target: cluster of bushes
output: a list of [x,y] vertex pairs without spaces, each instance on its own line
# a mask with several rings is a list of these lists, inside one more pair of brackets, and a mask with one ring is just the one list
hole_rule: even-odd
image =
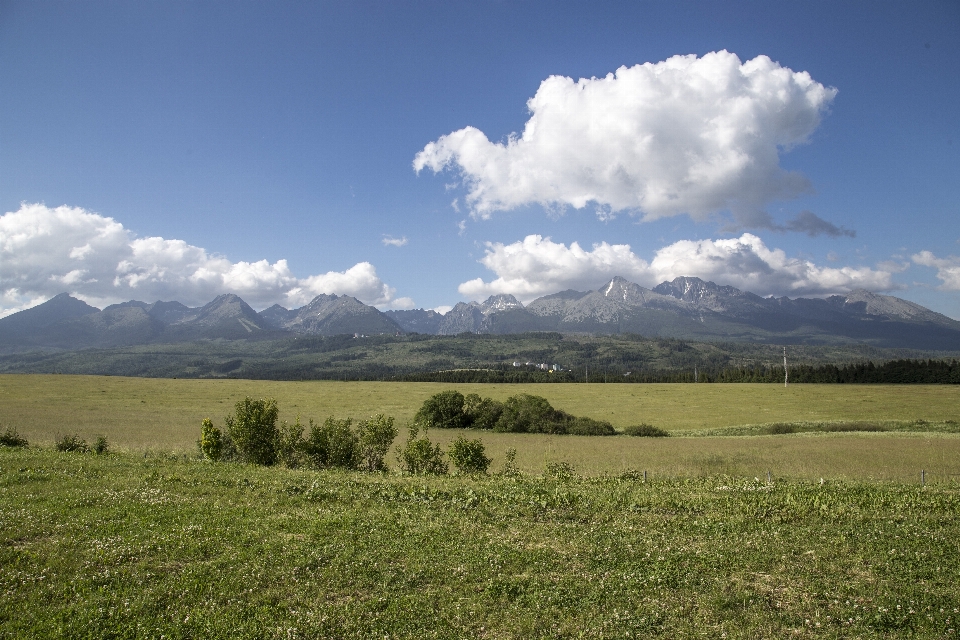
[[613,435],[617,432],[610,423],[585,417],[576,417],[553,407],[545,398],[529,394],[517,394],[502,402],[472,394],[465,396],[456,390],[449,390],[433,395],[424,402],[414,418],[417,423],[432,428],[452,428],[490,430],[497,432],[517,432],[582,435]]
[[[272,399],[255,400],[248,397],[236,404],[234,414],[225,418],[223,430],[217,428],[209,418],[202,421],[199,448],[206,458],[213,461],[230,460],[263,465],[282,464],[289,467],[309,466],[319,469],[333,468],[352,469],[374,472],[387,470],[385,458],[398,434],[393,418],[380,414],[354,424],[352,419],[327,418],[322,424],[310,420],[305,428],[298,416],[294,424],[277,423],[279,412],[276,401]],[[445,474],[450,470],[440,446],[428,440],[425,427],[414,425],[410,429],[406,443],[398,449],[398,457],[403,471],[416,474]],[[452,443],[448,456],[460,473],[485,473],[491,463],[480,440],[468,440],[461,437]]]
[[106,437],[102,435],[97,436],[92,446],[76,434],[67,434],[69,435],[57,436],[55,443],[55,450],[62,452],[72,452],[87,453],[92,451],[97,454],[104,454],[109,452],[109,445]]
[[0,436],[0,446],[12,447],[19,448],[28,446],[28,441],[24,438],[14,429],[8,427]]

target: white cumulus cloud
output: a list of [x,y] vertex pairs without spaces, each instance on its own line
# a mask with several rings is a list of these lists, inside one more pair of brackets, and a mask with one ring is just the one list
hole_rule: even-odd
[[950,256],[946,258],[937,258],[935,254],[926,250],[911,256],[912,261],[917,264],[938,269],[936,276],[942,283],[940,289],[945,290],[960,291],[960,257],[956,256]]
[[692,276],[753,292],[759,295],[821,296],[848,292],[857,288],[881,291],[894,289],[891,271],[864,267],[827,267],[802,259],[788,257],[782,249],[769,249],[760,238],[750,233],[745,233],[738,238],[713,240],[679,241],[658,250],[650,262],[638,256],[625,244],[597,243],[588,251],[575,242],[568,246],[534,234],[512,244],[488,243],[481,263],[497,275],[489,283],[479,278],[460,284],[459,293],[472,299],[481,299],[496,293],[510,293],[527,302],[539,296],[567,289],[587,290],[595,289],[617,274],[648,288],[680,276]]
[[138,238],[116,220],[75,207],[62,206],[53,208],[40,204],[22,204],[20,209],[0,217],[0,316],[34,305],[65,290],[98,306],[134,299],[150,302],[157,300],[177,300],[189,305],[205,304],[221,293],[236,293],[257,309],[277,302],[289,307],[299,307],[320,293],[354,296],[368,304],[390,306],[394,301],[395,290],[383,282],[370,262],[361,262],[346,270],[298,278],[291,271],[286,261],[235,262],[180,240],[157,237]]
[[809,189],[807,178],[779,167],[779,152],[808,140],[838,91],[814,81],[807,72],[795,72],[762,55],[743,63],[735,54],[720,50],[703,56],[674,56],[664,61],[621,68],[605,77],[575,80],[562,76],[547,77],[527,104],[530,116],[521,135],[512,134],[504,143],[491,142],[482,131],[469,126],[440,137],[415,155],[414,170],[458,170],[467,189],[466,201],[475,217],[486,218],[496,211],[537,203],[553,211],[595,203],[604,218],[624,210],[641,212],[646,220],[687,213],[697,219],[728,209],[740,225],[773,226],[763,207],[770,200],[790,198]]

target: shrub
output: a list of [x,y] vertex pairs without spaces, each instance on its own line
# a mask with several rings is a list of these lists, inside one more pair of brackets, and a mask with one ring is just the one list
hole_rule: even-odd
[[305,443],[303,439],[303,433],[304,429],[299,415],[297,415],[294,425],[288,425],[284,420],[281,424],[278,430],[276,449],[279,461],[285,466],[289,468],[295,468],[301,466],[306,456],[305,451]]
[[28,446],[28,442],[25,438],[21,437],[15,429],[7,427],[0,437],[0,446],[15,447],[24,447]]
[[776,423],[767,427],[766,432],[769,434],[774,435],[791,434],[796,432],[797,430],[796,426],[788,423]]
[[310,420],[310,434],[304,445],[305,453],[317,468],[336,467],[352,469],[358,467],[359,457],[359,449],[358,436],[351,430],[352,420],[348,418],[339,420],[331,416],[321,425]]
[[93,447],[94,452],[99,455],[108,453],[109,445],[107,439],[105,435],[97,435]]
[[84,453],[89,451],[89,447],[85,440],[81,439],[78,435],[74,434],[70,435],[64,435],[57,438],[55,444],[56,451],[67,452],[79,452]]
[[612,425],[608,422],[585,417],[577,417],[571,419],[568,423],[566,428],[568,433],[574,435],[581,435],[600,436],[615,435],[616,431]]
[[448,473],[448,466],[444,460],[440,445],[432,443],[427,436],[426,429],[423,429],[423,437],[417,438],[421,428],[415,424],[409,428],[408,440],[399,452],[399,456],[402,469],[408,473],[420,475],[425,474],[442,475]]
[[624,432],[626,435],[640,437],[665,437],[669,436],[669,431],[644,423],[637,425],[632,425],[625,428]]
[[481,440],[468,440],[460,435],[451,445],[448,455],[460,474],[485,474],[491,462],[490,458],[485,455],[485,448]]
[[223,434],[212,422],[209,418],[204,418],[201,424],[201,435],[198,444],[203,456],[207,459],[213,461],[217,461],[221,459],[223,451]]
[[566,424],[572,417],[565,413],[553,408],[545,398],[528,394],[518,394],[507,399],[503,406],[503,411],[494,428],[497,432],[532,432],[561,434],[566,432]]
[[359,464],[367,471],[381,471],[386,469],[384,459],[398,433],[393,418],[380,414],[358,423],[358,428]]
[[493,430],[503,411],[504,404],[489,398],[482,398],[477,394],[468,394],[465,398],[464,407],[464,411],[466,419],[466,426],[476,429],[487,430]]
[[562,462],[547,463],[545,467],[545,474],[559,480],[566,480],[572,478],[574,475],[574,467],[569,463],[560,461]]
[[429,428],[463,428],[467,425],[466,416],[464,412],[464,397],[460,392],[453,390],[447,390],[436,394],[427,399],[418,411],[414,418],[415,422]]
[[236,447],[241,459],[246,462],[268,466],[276,463],[277,457],[278,430],[276,424],[279,410],[275,399],[264,399],[254,400],[248,397],[236,403],[234,416],[228,416],[225,420],[227,431]]

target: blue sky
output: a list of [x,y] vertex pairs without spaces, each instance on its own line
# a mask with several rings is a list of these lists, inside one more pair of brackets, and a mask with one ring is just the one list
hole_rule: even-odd
[[[524,300],[565,288],[596,288],[617,273],[647,286],[678,275],[694,275],[768,295],[831,295],[861,286],[917,302],[960,319],[960,5],[956,1],[907,3],[767,2],[341,2],[92,2],[0,2],[0,313],[10,313],[67,290],[99,306],[124,299],[176,299],[198,305],[225,291],[237,292],[259,309],[276,302],[294,308],[319,292],[355,295],[382,308],[441,307],[506,291]],[[704,168],[724,172],[709,189],[689,180]],[[481,145],[464,146],[450,135],[473,126]],[[706,91],[689,78],[724,81]],[[662,91],[637,98],[636,86]],[[751,74],[748,89],[733,82]],[[732,105],[747,104],[753,119]],[[536,132],[523,133],[536,115]]]

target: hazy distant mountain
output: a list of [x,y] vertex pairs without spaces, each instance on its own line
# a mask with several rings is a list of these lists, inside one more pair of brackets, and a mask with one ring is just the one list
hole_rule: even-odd
[[189,308],[177,302],[128,302],[98,310],[63,293],[38,306],[0,320],[0,351],[9,352],[40,348],[69,349],[211,339],[254,339],[285,334],[316,335],[419,333],[453,335],[465,332],[503,334],[544,331],[596,334],[633,333],[652,337],[788,344],[839,344],[866,343],[874,346],[932,350],[960,350],[960,322],[903,299],[857,290],[847,295],[818,299],[763,298],[749,292],[690,277],[681,277],[648,289],[617,276],[595,291],[581,292],[569,290],[537,298],[526,307],[511,295],[495,295],[481,302],[459,303],[446,314],[423,310],[382,312],[350,296],[320,295],[299,309],[289,310],[277,305],[257,313],[235,294],[222,295],[201,308]]
[[0,319],[0,345],[15,344],[20,341],[29,340],[31,335],[43,328],[66,319],[97,313],[99,309],[73,297],[66,293],[62,293],[41,304]]
[[356,333],[367,335],[392,334],[403,331],[400,325],[382,312],[350,296],[318,295],[308,304],[296,310],[288,310],[276,305],[260,313],[261,320],[273,327],[299,334],[334,335]]
[[414,333],[429,334],[434,335],[439,333],[440,324],[444,316],[438,312],[433,310],[416,309],[412,310],[388,310],[384,312],[386,316],[398,324],[405,332]]

